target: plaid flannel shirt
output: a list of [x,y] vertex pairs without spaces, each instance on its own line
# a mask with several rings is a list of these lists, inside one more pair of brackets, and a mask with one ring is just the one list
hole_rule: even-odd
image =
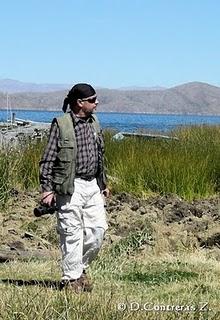
[[[93,127],[91,118],[92,116],[86,119],[80,118],[75,116],[72,111],[71,114],[75,123],[75,133],[77,146],[76,169],[76,176],[86,176],[95,177],[98,169],[99,162],[100,156],[96,139],[96,134]],[[51,128],[48,143],[42,158],[40,162],[40,182],[42,191],[50,191],[53,189],[52,184],[52,178],[53,166],[56,160],[57,155],[58,151],[58,145],[59,129],[56,122],[51,125]]]

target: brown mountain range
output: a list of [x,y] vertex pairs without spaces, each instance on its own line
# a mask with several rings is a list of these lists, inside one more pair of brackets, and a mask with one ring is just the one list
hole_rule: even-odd
[[[137,90],[128,90],[106,89],[99,88],[97,91],[100,103],[97,110],[104,112],[118,112],[164,114],[189,114],[220,115],[220,87],[218,87],[204,83],[198,82],[190,82],[182,85],[167,89],[149,90],[151,89]],[[10,103],[13,109],[46,110],[60,110],[62,106],[62,102],[68,90],[59,90],[61,91],[47,92],[20,92],[10,93]],[[6,109],[6,93],[0,92],[0,109]]]

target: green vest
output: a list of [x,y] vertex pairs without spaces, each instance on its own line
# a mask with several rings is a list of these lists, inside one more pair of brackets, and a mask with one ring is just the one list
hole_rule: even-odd
[[[52,177],[53,185],[53,189],[56,193],[61,194],[73,194],[74,190],[74,182],[76,165],[76,161],[77,147],[74,126],[74,121],[70,113],[67,113],[62,116],[55,119],[52,121],[57,123],[59,129],[58,148],[58,152],[57,157],[55,163],[53,167],[53,179]],[[97,135],[99,135],[101,131],[99,123],[97,117],[92,114],[93,120],[92,124]]]

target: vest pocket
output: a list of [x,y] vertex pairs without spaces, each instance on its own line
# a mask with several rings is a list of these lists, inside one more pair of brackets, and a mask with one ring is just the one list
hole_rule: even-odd
[[64,140],[62,141],[58,141],[58,151],[55,163],[53,167],[53,178],[52,178],[54,190],[59,194],[71,194],[73,191],[73,179],[75,172],[75,168],[76,148],[72,142],[68,140]]
[[53,183],[56,184],[62,184],[67,176],[68,171],[68,167],[66,166],[67,167],[56,166],[58,167],[54,167],[53,170],[54,171],[53,174]]
[[73,148],[64,148],[60,149],[60,150],[57,155],[57,162],[58,164],[64,162],[68,162],[72,161],[72,160],[74,156]]

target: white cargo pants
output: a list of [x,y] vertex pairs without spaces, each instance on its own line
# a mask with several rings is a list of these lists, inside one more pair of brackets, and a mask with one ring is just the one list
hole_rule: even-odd
[[91,262],[97,255],[102,244],[105,231],[107,228],[106,215],[104,205],[104,200],[99,188],[95,179],[88,181],[78,178],[74,179],[74,192],[72,196],[65,195],[63,196],[57,196],[57,204],[59,209],[57,215],[57,230],[60,236],[60,246],[62,254],[62,260],[63,280],[78,279]]

